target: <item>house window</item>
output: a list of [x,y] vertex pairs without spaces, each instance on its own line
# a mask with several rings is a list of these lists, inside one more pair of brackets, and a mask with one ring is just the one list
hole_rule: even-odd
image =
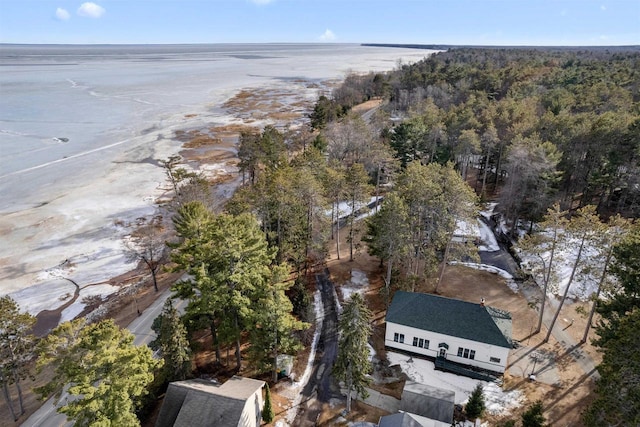
[[465,348],[459,347],[458,349],[457,356],[473,360],[474,358],[475,360],[475,352],[476,351]]
[[494,357],[490,357],[490,362],[496,363],[500,363],[500,360],[502,359]]
[[414,346],[427,349],[429,348],[429,340],[424,339],[422,338],[414,337],[413,340],[413,346]]
[[404,334],[394,333],[394,342],[404,343]]

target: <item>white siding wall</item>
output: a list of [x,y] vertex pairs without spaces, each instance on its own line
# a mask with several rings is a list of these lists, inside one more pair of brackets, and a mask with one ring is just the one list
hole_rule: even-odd
[[[478,342],[422,330],[402,325],[386,322],[385,344],[386,346],[434,358],[438,356],[439,349],[438,344],[445,342],[449,346],[446,357],[450,361],[473,366],[497,372],[504,373],[509,352],[509,349]],[[471,359],[457,356],[459,347],[475,351],[474,359]],[[413,345],[414,337],[430,340],[428,349],[418,347]],[[404,334],[404,343],[394,341],[394,334]],[[499,362],[491,361],[492,357],[500,360]]]
[[259,389],[253,396],[246,400],[242,415],[238,424],[238,427],[258,427],[262,424],[261,415],[261,411],[264,405],[262,393],[262,389]]

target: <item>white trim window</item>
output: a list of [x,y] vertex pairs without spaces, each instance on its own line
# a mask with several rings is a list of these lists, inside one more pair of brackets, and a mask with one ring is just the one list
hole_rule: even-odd
[[459,347],[458,349],[457,356],[473,360],[475,359],[475,352],[476,351],[465,348]]
[[404,334],[396,333],[394,333],[394,342],[403,343],[404,343],[404,338],[405,338]]
[[429,340],[417,337],[414,337],[413,340],[413,346],[422,348],[427,349],[429,348]]

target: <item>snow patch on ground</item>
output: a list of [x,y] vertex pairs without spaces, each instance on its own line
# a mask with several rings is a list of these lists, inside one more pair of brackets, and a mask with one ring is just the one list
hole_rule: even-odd
[[358,293],[362,294],[366,291],[369,285],[369,280],[365,273],[359,270],[351,270],[351,280],[340,286],[340,290],[343,298],[342,300],[345,301],[351,297],[354,293]]
[[316,350],[319,340],[325,313],[320,291],[316,291],[314,295],[314,308],[316,319],[316,326],[305,371],[298,382],[292,377],[293,383],[287,388],[280,393],[291,401],[291,405],[286,413],[285,419],[280,426],[285,427],[293,424],[300,404],[303,398],[302,389],[307,383],[311,374],[313,366],[315,360]]
[[478,246],[478,251],[492,252],[499,251],[500,249],[494,234],[492,230],[482,220],[478,219],[478,225],[480,237],[482,244]]
[[[578,269],[575,274],[567,297],[584,301],[596,292],[603,266],[603,259],[597,248],[588,243],[584,244]],[[568,285],[581,242],[577,239],[569,239],[565,245],[556,250],[554,257],[554,266],[556,280],[552,280],[547,293],[552,298],[563,294]],[[543,287],[544,281],[541,270],[542,262],[538,256],[522,252],[516,247],[522,260],[522,268],[533,275],[539,286]],[[542,253],[545,265],[548,265],[551,255],[550,247],[549,250]],[[585,272],[581,271],[588,263],[594,267]]]
[[482,385],[488,412],[494,415],[508,414],[512,409],[521,406],[524,400],[524,396],[519,390],[503,391],[497,383],[481,381],[453,374],[435,370],[434,362],[418,358],[412,358],[408,355],[387,351],[387,357],[391,365],[399,365],[404,373],[413,380],[419,383],[453,391],[455,395],[455,404],[464,404],[467,400],[478,383]]
[[492,203],[487,203],[484,210],[479,211],[479,214],[483,217],[488,220],[490,220],[492,215],[494,214],[494,210],[498,203],[494,202],[490,202]]
[[120,287],[107,284],[100,284],[102,285],[89,286],[80,290],[79,297],[77,301],[69,307],[62,311],[61,316],[60,323],[72,320],[82,312],[87,304],[83,303],[85,298],[100,297],[101,300],[104,300],[106,296],[116,293],[120,288]]

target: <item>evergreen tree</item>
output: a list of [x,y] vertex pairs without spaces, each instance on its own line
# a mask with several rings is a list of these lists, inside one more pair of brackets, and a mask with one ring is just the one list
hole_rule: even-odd
[[568,233],[579,243],[568,282],[564,291],[559,305],[555,313],[543,342],[548,342],[556,321],[565,302],[579,266],[581,266],[582,258],[585,247],[591,246],[603,232],[604,227],[595,211],[595,207],[590,205],[579,209],[576,215],[569,221],[567,229]]
[[482,385],[478,383],[472,392],[466,405],[465,406],[465,411],[468,418],[474,419],[478,418],[482,416],[486,408],[484,395]]
[[346,411],[350,413],[352,394],[355,390],[355,394],[367,398],[368,394],[365,388],[369,381],[367,376],[372,368],[369,358],[368,340],[372,331],[370,320],[371,314],[362,296],[358,293],[354,293],[345,303],[338,324],[338,350],[336,359],[333,369],[333,374],[336,379],[345,383],[347,391]]
[[44,398],[53,392],[55,397],[59,399],[64,388],[68,386],[67,393],[71,396],[58,410],[79,426],[113,426],[124,427],[141,425],[135,413],[141,397],[147,393],[147,388],[154,378],[153,371],[162,366],[162,361],[154,359],[150,349],[146,346],[137,347],[133,343],[134,337],[129,331],[119,328],[111,319],[87,326],[82,318],[71,322],[66,322],[57,327],[40,344],[38,365],[39,369],[50,366],[54,373],[53,379],[46,385],[35,390]]
[[155,350],[159,351],[164,361],[163,372],[163,379],[166,381],[185,380],[191,373],[191,352],[186,328],[182,322],[176,309],[173,306],[172,301],[169,297],[165,303],[161,314],[153,321],[152,328],[157,336],[154,340],[149,343],[149,347]]
[[387,307],[391,293],[391,281],[394,264],[401,261],[411,250],[409,243],[410,232],[409,225],[409,219],[406,205],[402,199],[395,193],[390,193],[385,199],[379,212],[368,219],[367,224],[368,232],[364,239],[368,244],[368,250],[370,254],[380,257],[381,261],[386,261],[387,265],[384,281],[384,295]]
[[349,235],[348,239],[350,252],[350,261],[354,260],[354,249],[356,236],[355,227],[357,212],[362,203],[366,203],[370,198],[371,187],[368,183],[369,177],[366,172],[363,165],[359,163],[355,163],[347,169],[345,177],[345,195],[347,198],[351,213],[348,217],[349,227]]
[[640,425],[640,354],[637,350],[640,346],[640,279],[640,227],[636,224],[631,232],[614,249],[614,261],[611,269],[618,281],[618,286],[606,292],[607,297],[601,301],[597,308],[601,318],[595,330],[600,337],[593,342],[603,350],[603,360],[597,368],[600,376],[596,383],[596,399],[584,413],[585,425],[591,426]]
[[[553,207],[548,209],[543,221],[540,225],[543,231],[539,233],[527,235],[519,241],[519,248],[523,254],[534,259],[527,264],[535,276],[541,279],[543,284],[542,297],[537,327],[534,333],[538,334],[541,330],[548,291],[557,289],[557,276],[556,269],[559,264],[557,255],[564,246],[564,236],[567,223],[565,216],[568,212],[560,210],[560,206],[557,202]],[[549,259],[545,258],[547,253],[549,253]]]
[[265,396],[264,403],[262,411],[262,420],[268,424],[272,422],[275,416],[272,405],[271,398],[270,389],[268,384],[265,384],[264,389],[265,387]]
[[172,259],[180,270],[186,271],[191,277],[187,280],[178,282],[172,289],[181,297],[189,300],[186,310],[187,316],[193,319],[203,319],[210,326],[217,360],[220,361],[219,338],[226,338],[227,343],[234,343],[237,367],[241,366],[241,335],[248,330],[254,321],[260,292],[267,287],[272,274],[270,267],[276,255],[276,251],[268,247],[264,234],[255,218],[249,214],[232,215],[226,214],[212,215],[201,206],[189,204],[179,211],[175,223],[181,242],[173,246]]
[[285,293],[291,286],[291,282],[284,282],[288,269],[286,265],[272,267],[272,277],[268,285],[260,290],[260,296],[255,305],[252,325],[249,329],[249,340],[251,344],[249,351],[250,359],[259,371],[271,369],[273,383],[277,382],[277,357],[282,354],[293,354],[301,348],[300,340],[296,337],[295,332],[306,329],[309,325],[298,320],[292,316],[293,305]]
[[584,421],[589,426],[613,426],[624,425],[635,426],[640,425],[640,354],[638,350],[640,346],[640,307],[636,307],[617,322],[617,328],[607,340],[603,348],[604,352],[602,363],[597,367],[600,377],[596,382],[595,392],[597,397],[589,406],[584,415]]
[[[25,312],[21,313],[15,300],[8,296],[2,296],[0,300],[0,382],[3,388],[3,393],[10,411],[15,421],[25,412],[21,385],[21,381],[29,375],[28,366],[34,355],[34,346],[36,339],[30,332],[36,321],[35,317]],[[8,389],[12,383],[17,389],[19,409],[16,411]]]
[[621,243],[615,246],[613,252],[614,260],[612,264],[611,271],[617,279],[617,286],[605,291],[605,298],[598,304],[597,311],[601,317],[596,330],[599,337],[595,342],[600,348],[606,348],[609,339],[618,339],[617,331],[620,323],[628,313],[640,307],[640,224],[636,223]]
[[523,413],[521,417],[522,423],[522,427],[545,427],[545,418],[543,412],[542,401],[538,400],[533,404]]

